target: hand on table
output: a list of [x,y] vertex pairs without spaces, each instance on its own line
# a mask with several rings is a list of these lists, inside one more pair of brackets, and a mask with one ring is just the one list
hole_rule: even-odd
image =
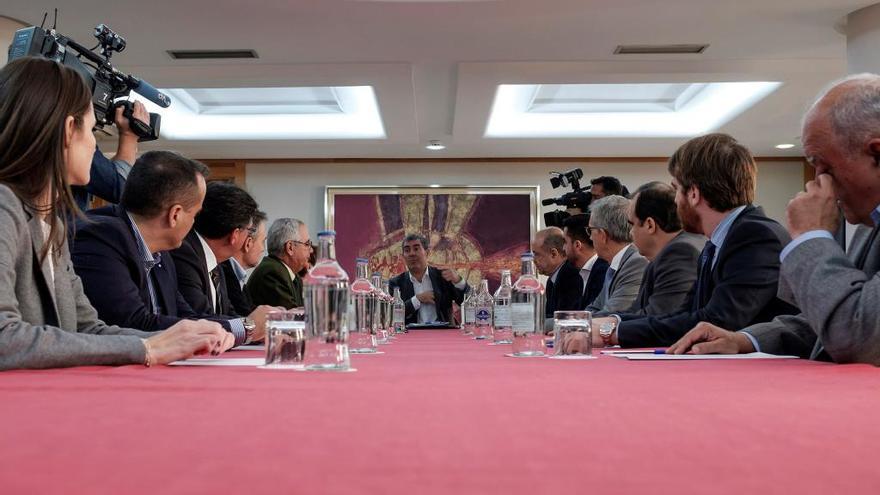
[[686,353],[697,354],[732,354],[756,352],[748,337],[741,333],[728,331],[706,322],[701,322],[666,350],[667,354],[682,354]]
[[147,339],[145,342],[152,364],[163,364],[200,355],[208,354],[217,355],[232,347],[234,340],[233,335],[225,331],[219,323],[203,320],[183,320]]

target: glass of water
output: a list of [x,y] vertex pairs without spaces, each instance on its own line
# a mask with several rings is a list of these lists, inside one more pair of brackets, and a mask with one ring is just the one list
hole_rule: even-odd
[[265,366],[273,368],[288,368],[295,369],[303,367],[305,344],[305,324],[301,314],[291,311],[269,311],[266,321],[266,342],[265,346],[266,352]]
[[591,312],[587,311],[556,311],[554,314],[554,346],[556,355],[575,354],[591,355],[592,351],[592,344],[591,331],[592,323]]

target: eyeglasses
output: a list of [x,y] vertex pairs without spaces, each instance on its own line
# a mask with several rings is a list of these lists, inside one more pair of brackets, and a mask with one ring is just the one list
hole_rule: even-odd
[[603,230],[602,228],[592,227],[586,227],[587,232],[588,236],[592,236],[593,235],[592,232],[594,231],[598,231]]
[[313,245],[311,240],[309,239],[306,240],[308,241],[302,241],[292,240],[290,241],[296,244],[300,244],[311,248]]

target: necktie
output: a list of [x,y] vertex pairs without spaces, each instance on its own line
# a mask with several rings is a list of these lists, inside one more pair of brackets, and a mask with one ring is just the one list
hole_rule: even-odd
[[703,307],[708,302],[710,281],[714,256],[717,247],[711,241],[707,241],[700,255],[699,259],[700,267],[698,277],[696,283],[696,288],[692,304],[692,310],[696,311]]
[[[878,231],[880,231],[880,228],[874,228],[863,246],[856,261],[856,268],[863,270],[866,262],[869,251],[876,240]],[[821,340],[817,339],[809,359],[814,360],[819,358],[824,353],[824,347]]]
[[221,314],[221,299],[220,284],[222,279],[221,276],[221,272],[222,268],[218,265],[210,272],[210,276],[213,287],[214,287],[216,296],[214,302],[214,314]]
[[607,305],[607,301],[610,296],[610,285],[612,284],[616,270],[609,267],[606,271],[602,290],[604,295],[605,302]]

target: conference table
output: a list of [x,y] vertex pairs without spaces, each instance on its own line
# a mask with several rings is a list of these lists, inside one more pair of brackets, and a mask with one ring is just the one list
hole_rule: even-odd
[[[800,360],[631,361],[600,354],[590,361],[505,357],[510,348],[468,338],[455,331],[424,330],[400,336],[380,354],[351,356],[356,373],[302,372],[235,366],[90,367],[0,372],[0,493],[212,494],[216,493],[295,494],[616,493],[879,493],[880,481],[877,453],[880,442],[880,369],[865,365],[838,365]],[[228,351],[223,358],[260,358],[260,351]]]

